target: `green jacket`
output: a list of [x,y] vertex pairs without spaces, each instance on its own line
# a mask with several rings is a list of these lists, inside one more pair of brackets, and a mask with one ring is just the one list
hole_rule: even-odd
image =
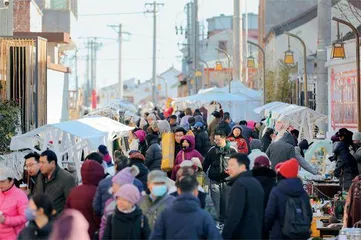
[[167,194],[159,198],[154,201],[147,195],[142,199],[138,205],[142,211],[144,215],[148,218],[150,229],[153,230],[157,219],[160,214],[163,210],[171,205],[175,199],[175,197]]

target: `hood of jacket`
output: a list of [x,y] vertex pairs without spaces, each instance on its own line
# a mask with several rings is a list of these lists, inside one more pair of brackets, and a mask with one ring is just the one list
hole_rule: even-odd
[[182,137],[181,142],[181,146],[184,140],[187,140],[189,144],[189,147],[184,151],[191,151],[195,149],[195,138],[193,136],[189,135],[186,135]]
[[146,132],[143,130],[136,130],[138,131],[134,132],[134,134],[139,140],[139,142],[144,142],[146,138]]
[[189,193],[184,193],[179,196],[174,200],[173,205],[174,209],[178,212],[182,212],[187,213],[194,212],[198,211],[201,207],[200,206],[200,202],[198,198]]
[[158,136],[154,134],[148,134],[146,137],[146,142],[147,140],[148,147],[153,144],[156,143],[158,143]]
[[301,179],[297,178],[291,178],[287,179],[284,179],[278,182],[277,186],[280,190],[282,192],[287,195],[294,197],[297,197],[301,195],[304,191],[304,190]]
[[256,122],[254,121],[247,121],[247,127],[248,127],[253,131],[254,131],[255,125]]
[[295,141],[293,135],[291,133],[287,132],[281,137],[280,141],[283,141],[292,145],[293,146],[295,145]]
[[237,138],[241,138],[239,137],[243,138],[243,133],[242,135],[243,131],[243,130],[241,126],[240,125],[236,125],[232,127],[231,132],[229,135],[229,137],[234,137],[233,133],[234,129],[239,129],[241,132],[240,136]]
[[91,185],[95,185],[97,186],[101,179],[102,180],[104,177],[104,168],[99,163],[92,160],[86,160],[82,165],[81,169],[82,183],[84,184]]

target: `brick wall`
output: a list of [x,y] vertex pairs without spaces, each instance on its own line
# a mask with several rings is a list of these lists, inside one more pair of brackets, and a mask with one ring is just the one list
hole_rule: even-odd
[[13,20],[14,32],[29,32],[30,30],[30,4],[31,0],[14,0],[13,16]]

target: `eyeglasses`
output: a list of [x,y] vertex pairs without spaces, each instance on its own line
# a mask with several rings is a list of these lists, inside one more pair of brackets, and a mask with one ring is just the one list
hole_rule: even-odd
[[24,170],[28,170],[28,169],[32,168],[38,164],[29,164],[30,165],[26,165],[24,168]]

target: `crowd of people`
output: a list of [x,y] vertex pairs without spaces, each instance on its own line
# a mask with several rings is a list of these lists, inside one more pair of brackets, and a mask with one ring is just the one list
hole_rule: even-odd
[[[59,166],[57,155],[50,149],[39,154],[33,152],[25,156],[24,178],[18,182],[13,171],[6,167],[0,167],[0,240],[23,239],[85,239],[253,239],[308,239],[311,233],[312,211],[309,198],[298,175],[300,167],[314,175],[319,174],[304,158],[309,145],[305,139],[298,143],[299,133],[296,129],[289,129],[279,140],[275,141],[276,133],[274,129],[265,127],[262,122],[242,121],[236,124],[229,113],[215,110],[209,118],[203,109],[187,109],[174,115],[173,109],[169,109],[163,113],[153,112],[130,120],[126,123],[134,128],[129,137],[129,151],[115,150],[112,155],[104,145],[99,146],[98,152],[89,153],[81,164],[81,183],[70,173]],[[361,161],[361,134],[354,134],[346,129],[341,129],[332,139],[335,143],[333,160],[337,161],[335,174],[343,188],[355,193],[355,185],[352,181],[358,174],[357,162]],[[162,170],[162,135],[172,132],[174,139],[174,162],[172,170],[167,172]],[[357,220],[353,211],[355,201],[349,200],[345,216],[350,225]],[[109,168],[114,168],[114,175],[108,173]]]

